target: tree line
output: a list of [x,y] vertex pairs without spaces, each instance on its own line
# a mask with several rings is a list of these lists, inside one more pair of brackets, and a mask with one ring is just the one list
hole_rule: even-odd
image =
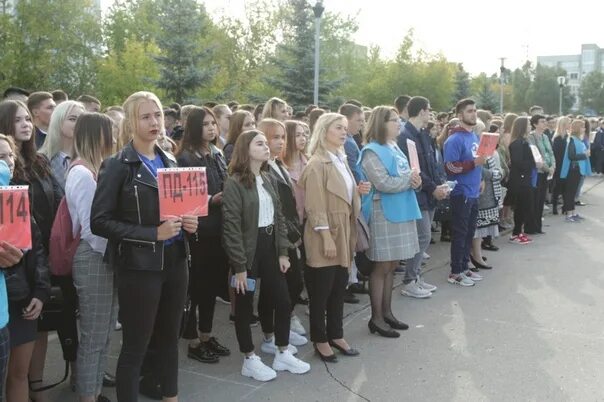
[[[164,100],[182,103],[201,103],[209,100],[218,101],[261,102],[273,96],[282,97],[299,110],[312,102],[314,67],[314,17],[309,0],[247,0],[243,19],[226,15],[210,15],[200,0],[116,0],[102,19],[90,0],[17,0],[12,8],[3,0],[0,11],[0,87],[17,86],[32,90],[62,89],[74,97],[84,93],[96,95],[105,105],[120,104],[132,92],[143,89],[158,93]],[[448,110],[460,97],[473,96],[481,108],[499,112],[499,92],[503,84],[505,111],[525,112],[532,104],[542,105],[547,113],[557,113],[559,98],[558,75],[566,75],[565,70],[527,63],[522,67],[493,74],[483,73],[471,78],[461,64],[450,62],[441,54],[430,54],[416,47],[412,30],[403,38],[395,56],[387,59],[377,44],[368,48],[355,44],[352,38],[358,27],[353,17],[345,16],[327,9],[321,21],[320,103],[335,108],[346,99],[355,98],[368,105],[390,104],[400,94],[428,96],[435,110]],[[582,107],[604,113],[604,75],[593,73],[584,79],[581,89]],[[569,111],[575,100],[568,87],[563,90],[563,112]],[[467,57],[481,57],[476,53]]]

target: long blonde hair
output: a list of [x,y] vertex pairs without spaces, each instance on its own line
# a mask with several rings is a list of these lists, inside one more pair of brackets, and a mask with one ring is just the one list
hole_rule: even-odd
[[[84,106],[81,102],[69,100],[57,105],[52,114],[50,121],[47,135],[43,145],[38,152],[46,156],[49,161],[62,150],[62,127],[65,120],[73,109],[77,107],[81,108],[84,112]],[[73,157],[73,150],[70,150],[69,157]]]
[[314,127],[311,137],[309,146],[308,151],[310,155],[314,155],[315,152],[319,150],[325,150],[325,140],[326,134],[331,125],[337,121],[342,120],[346,120],[345,116],[338,113],[325,113],[319,117]]
[[553,138],[555,138],[566,135],[569,128],[569,124],[571,123],[571,119],[567,116],[563,116],[558,119],[555,132],[553,136]]
[[164,119],[163,108],[161,102],[155,94],[147,91],[139,91],[129,96],[123,105],[124,113],[125,117],[122,121],[122,125],[120,131],[122,139],[122,144],[125,145],[132,139],[138,128],[139,106],[142,102],[151,101],[157,105],[161,114],[159,125],[162,129],[164,126]]

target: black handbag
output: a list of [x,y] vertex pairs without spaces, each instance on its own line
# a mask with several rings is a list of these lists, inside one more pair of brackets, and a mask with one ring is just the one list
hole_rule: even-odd
[[366,277],[370,276],[373,269],[373,263],[367,256],[365,252],[357,252],[354,258],[356,266],[358,271]]

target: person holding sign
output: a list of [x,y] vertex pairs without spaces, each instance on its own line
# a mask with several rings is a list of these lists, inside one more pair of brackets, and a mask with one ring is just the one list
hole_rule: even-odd
[[[223,228],[223,239],[232,269],[235,273],[230,285],[236,289],[235,320],[235,328],[240,350],[245,355],[241,372],[243,376],[250,377],[260,381],[270,381],[276,377],[276,371],[286,370],[296,374],[302,374],[310,371],[310,365],[294,357],[296,348],[289,346],[291,306],[285,274],[290,266],[288,254],[289,243],[284,217],[281,212],[280,201],[271,178],[263,169],[270,157],[270,152],[266,138],[261,131],[251,130],[242,133],[236,141],[232,160],[229,166],[230,175],[225,184],[223,202],[224,223]],[[278,348],[271,368],[264,364],[255,353],[250,326],[253,310],[253,301],[257,278],[262,280],[260,298],[266,306],[270,306],[274,313],[275,344]]]
[[412,256],[407,258],[405,268],[404,287],[401,291],[402,295],[417,298],[426,298],[431,296],[432,292],[436,291],[437,287],[424,281],[421,275],[421,268],[424,256],[430,244],[431,238],[431,228],[437,202],[446,198],[449,192],[449,188],[444,182],[444,177],[438,172],[435,152],[432,147],[430,135],[426,128],[431,118],[430,102],[426,97],[416,96],[409,100],[407,104],[408,119],[397,140],[399,146],[408,159],[413,170],[413,165],[417,162],[417,171],[421,179],[421,186],[416,193],[422,217],[416,221],[419,250]]
[[205,167],[209,200],[208,216],[199,217],[197,232],[188,240],[191,251],[190,283],[189,290],[192,302],[192,320],[195,316],[196,305],[199,313],[198,329],[199,345],[189,345],[188,352],[189,357],[204,363],[218,362],[220,356],[230,356],[230,350],[219,343],[215,337],[211,336],[215,305],[217,295],[228,300],[228,260],[222,242],[222,191],[227,175],[226,161],[216,145],[219,133],[216,119],[212,111],[205,107],[193,107],[188,114],[181,146],[181,150],[177,156],[179,167]]
[[525,245],[531,243],[532,239],[527,236],[524,231],[529,229],[534,223],[534,194],[537,181],[537,170],[540,166],[535,161],[527,139],[530,129],[530,123],[529,118],[525,116],[520,116],[514,122],[512,128],[509,149],[511,163],[508,187],[514,201],[514,226],[512,234],[509,241],[515,244]]
[[[0,265],[8,269],[6,277],[6,294],[8,298],[8,329],[10,340],[10,357],[8,361],[8,375],[6,379],[6,393],[8,401],[27,401],[29,397],[28,374],[37,334],[38,319],[44,304],[50,298],[50,284],[47,257],[41,241],[41,235],[34,218],[29,222],[24,222],[31,229],[31,250],[21,251],[5,241],[0,241],[0,247],[4,255]],[[11,137],[0,134],[0,158],[9,168],[9,177],[20,167],[21,162],[16,156],[16,147]],[[14,214],[13,207],[6,208],[4,201],[0,206],[2,213],[2,222],[9,213]],[[20,253],[22,257],[15,263],[16,258]],[[3,184],[7,184],[5,177]],[[3,376],[0,381],[5,381]]]
[[[415,191],[421,187],[422,181],[418,171],[412,170],[406,157],[396,144],[400,123],[395,109],[387,106],[379,106],[373,109],[364,133],[366,145],[361,152],[359,164],[362,168],[362,172],[373,188],[368,194],[363,196],[362,210],[370,230],[370,246],[366,256],[375,263],[369,278],[369,285],[371,305],[371,318],[368,324],[371,333],[378,332],[381,336],[395,338],[401,336],[396,330],[407,330],[408,325],[398,320],[392,312],[391,305],[394,272],[400,260],[410,260],[420,251],[416,221],[422,218]],[[428,237],[430,232],[428,221]]]
[[470,253],[478,215],[478,201],[480,193],[482,166],[485,162],[486,158],[477,154],[478,144],[478,137],[471,131],[477,122],[477,112],[475,101],[467,98],[461,100],[456,104],[455,109],[460,125],[453,128],[453,131],[444,144],[444,155],[445,169],[449,180],[458,182],[450,194],[452,219],[451,226],[452,230],[451,247],[451,272],[447,279],[449,283],[466,287],[474,286],[476,281],[482,280],[482,276],[469,270]]
[[[31,114],[24,103],[9,100],[0,103],[0,132],[12,137],[15,142],[20,162],[16,163],[13,176],[13,184],[20,185],[28,185],[31,213],[41,234],[41,240],[45,250],[49,250],[49,239],[51,229],[58,206],[64,194],[63,190],[52,174],[50,163],[44,156],[37,153]],[[37,327],[39,331],[36,342],[36,346],[31,359],[33,363],[31,367],[23,368],[26,374],[12,369],[9,374],[28,376],[31,383],[42,383],[46,345],[46,331],[53,329],[58,329],[62,340],[67,339],[72,339],[71,346],[63,348],[63,357],[69,361],[74,361],[76,357],[77,333],[74,308],[74,313],[69,320],[66,316],[62,328],[57,328],[56,323],[47,322],[42,315]],[[69,281],[65,281],[61,286],[65,301],[69,299],[68,294],[75,296],[75,291]],[[34,392],[31,396],[38,396]]]
[[182,230],[192,234],[197,231],[198,218],[194,216],[182,216],[160,221],[157,169],[176,167],[176,161],[158,147],[156,142],[163,128],[163,115],[161,103],[153,93],[143,91],[132,94],[123,105],[125,113],[123,128],[132,139],[122,150],[103,162],[98,177],[98,182],[92,205],[91,216],[91,230],[92,234],[109,239],[104,259],[116,271],[120,318],[123,329],[123,343],[118,362],[116,376],[118,401],[137,401],[140,370],[152,334],[156,340],[162,394],[165,401],[175,402],[177,398],[178,356],[178,336],[186,297],[188,277],[187,262],[189,256],[188,243],[184,241]]
[[534,204],[534,223],[530,226],[533,231],[527,232],[530,234],[543,234],[542,227],[542,219],[548,185],[548,181],[553,177],[556,167],[556,163],[551,142],[548,136],[544,134],[547,124],[545,116],[538,114],[532,116],[530,122],[533,130],[528,137],[528,141],[531,146],[536,147],[543,165],[538,170],[538,176]]
[[[81,402],[93,402],[97,400],[102,391],[104,371],[106,367],[110,337],[117,318],[117,297],[114,287],[114,271],[103,260],[108,240],[92,234],[90,227],[90,216],[93,197],[97,186],[96,178],[103,160],[112,154],[112,123],[108,116],[97,113],[85,113],[78,118],[74,131],[74,162],[68,171],[65,186],[67,204],[72,223],[72,234],[80,233],[80,241],[73,258],[72,271],[73,281],[77,291],[79,306],[79,321],[80,337],[77,355],[76,387]],[[49,144],[50,136],[44,144]]]

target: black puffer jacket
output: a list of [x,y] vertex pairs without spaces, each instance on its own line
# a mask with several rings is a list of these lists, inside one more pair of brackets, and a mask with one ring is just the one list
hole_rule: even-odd
[[[159,271],[164,269],[164,241],[157,241],[157,229],[160,224],[159,201],[157,180],[142,162],[130,142],[120,151],[103,162],[98,177],[97,187],[91,208],[91,230],[93,234],[109,239],[104,261],[121,269]],[[161,157],[166,168],[177,167],[175,159],[156,146],[155,150]],[[184,241],[185,253],[189,257],[188,242]]]
[[45,303],[49,300],[50,294],[50,284],[48,263],[46,253],[42,244],[41,234],[33,216],[31,225],[32,241],[32,249],[26,252],[20,262],[12,267],[8,268],[4,271],[5,275],[8,298],[11,301],[21,301],[36,298]]

